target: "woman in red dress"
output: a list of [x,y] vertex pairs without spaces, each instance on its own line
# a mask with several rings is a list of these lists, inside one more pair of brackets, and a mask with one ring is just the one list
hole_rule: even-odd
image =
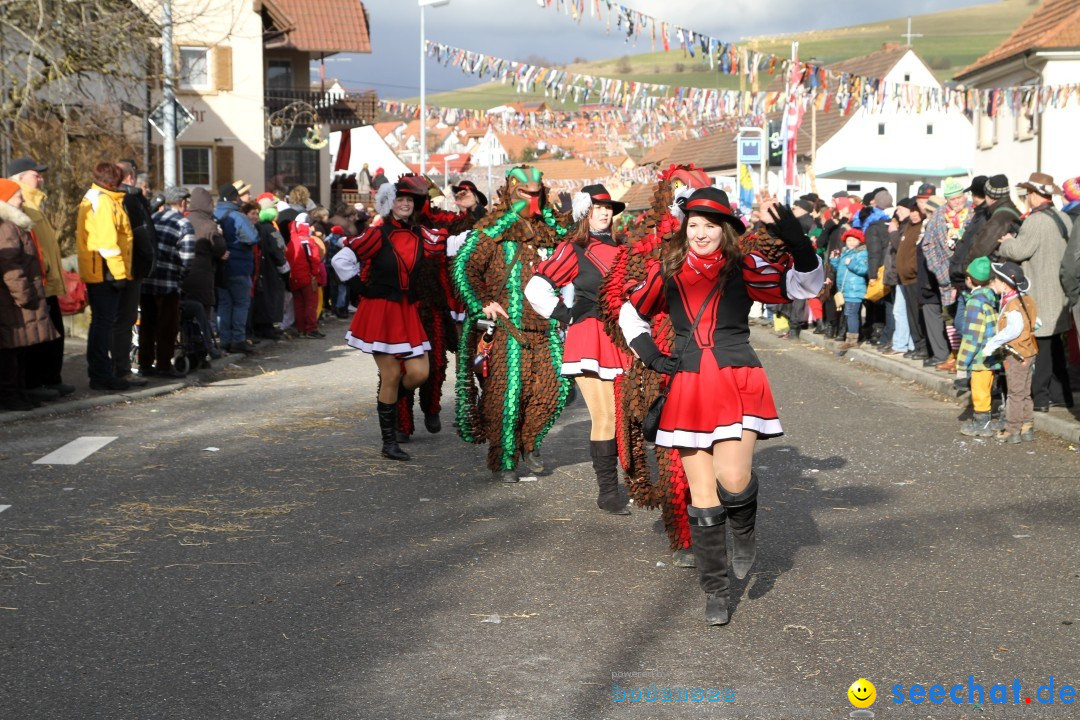
[[[597,503],[599,508],[611,514],[628,515],[627,502],[620,491],[617,446],[615,438],[615,405],[614,378],[623,373],[629,358],[617,348],[606,334],[597,313],[597,298],[602,280],[610,268],[620,246],[612,233],[612,219],[625,209],[625,204],[613,200],[604,185],[589,185],[574,196],[573,216],[579,223],[575,238],[560,244],[550,258],[538,265],[524,292],[534,310],[543,317],[555,319],[568,326],[561,372],[564,377],[573,377],[588,407],[591,419],[590,450],[599,488]],[[569,307],[563,299],[563,289],[572,286],[573,300]]]
[[418,272],[425,258],[446,252],[444,236],[416,225],[416,212],[427,195],[426,181],[414,175],[405,175],[395,184],[384,184],[379,191],[376,203],[382,222],[367,229],[362,235],[345,240],[341,251],[334,256],[332,264],[342,282],[347,282],[359,274],[363,284],[357,309],[345,340],[352,347],[373,355],[379,371],[380,381],[377,408],[382,438],[382,455],[395,460],[409,460],[410,456],[399,447],[396,437],[398,396],[401,391],[410,392],[425,381],[429,372],[428,352],[431,346],[421,323],[418,308]]
[[[706,623],[719,626],[729,622],[726,525],[729,518],[733,536],[732,568],[737,579],[746,577],[754,558],[758,482],[751,468],[756,440],[783,434],[766,375],[749,341],[748,315],[753,301],[774,304],[815,297],[823,282],[823,269],[809,239],[790,210],[765,195],[760,208],[770,233],[782,241],[788,252],[772,263],[756,252],[741,253],[738,241],[746,226],[733,212],[725,192],[709,186],[677,200],[685,214],[680,231],[664,248],[659,262],[651,266],[645,280],[631,289],[620,315],[620,325],[631,349],[653,370],[671,376],[655,444],[678,449],[688,481],[692,505],[688,507],[692,544],[701,586],[706,594]],[[661,354],[650,335],[648,317],[663,310],[669,313],[676,332],[672,355]]]

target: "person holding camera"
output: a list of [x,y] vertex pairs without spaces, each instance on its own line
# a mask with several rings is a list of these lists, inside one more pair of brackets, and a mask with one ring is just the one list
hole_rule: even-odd
[[[725,191],[709,186],[677,199],[682,216],[680,231],[665,245],[659,262],[652,263],[645,280],[632,288],[620,314],[620,326],[631,349],[648,367],[669,377],[666,400],[660,412],[655,441],[658,446],[678,449],[690,489],[691,503],[688,509],[693,550],[701,586],[706,594],[705,621],[712,626],[729,622],[726,526],[729,516],[733,538],[732,569],[740,580],[748,574],[756,553],[755,533],[758,481],[751,468],[757,440],[783,434],[773,397],[761,363],[750,344],[749,313],[753,302],[780,304],[816,296],[824,282],[824,267],[794,213],[763,193],[760,211],[770,235],[778,239],[783,248],[770,247],[771,261],[760,251],[741,252],[740,239],[746,228],[733,211]],[[649,317],[668,311],[676,332],[672,355],[660,352],[649,331]]]

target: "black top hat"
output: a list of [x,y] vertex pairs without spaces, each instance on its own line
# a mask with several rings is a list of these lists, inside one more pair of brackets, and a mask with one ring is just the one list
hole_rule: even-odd
[[1008,284],[1022,293],[1026,293],[1030,289],[1030,284],[1021,267],[1015,263],[1011,262],[1005,262],[1001,263],[992,263],[991,267],[994,273]]
[[427,181],[422,177],[413,173],[408,173],[401,176],[395,184],[396,193],[399,195],[410,195],[421,201],[428,198],[428,191]]
[[470,190],[476,197],[478,202],[481,207],[488,207],[488,199],[483,193],[478,190],[475,184],[471,181],[467,180],[452,186],[452,190],[455,194],[462,190]]
[[595,184],[583,187],[581,191],[591,197],[593,204],[597,204],[609,206],[613,209],[613,215],[617,215],[625,210],[627,204],[613,200],[608,190],[601,184]]
[[32,157],[20,157],[11,161],[8,166],[6,176],[10,178],[28,171],[45,172],[48,166],[38,164]]
[[716,187],[706,187],[694,191],[685,201],[683,209],[686,214],[692,212],[710,215],[721,221],[732,225],[740,234],[745,232],[746,227],[744,222],[734,214],[726,192]]

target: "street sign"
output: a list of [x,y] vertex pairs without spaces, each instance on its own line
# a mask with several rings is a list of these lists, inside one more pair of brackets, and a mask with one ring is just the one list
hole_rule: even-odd
[[[180,103],[174,99],[172,105],[174,109],[175,117],[175,136],[178,137],[193,123],[195,119],[191,112]],[[166,101],[162,101],[149,116],[149,122],[164,138],[165,114],[167,106]]]
[[755,137],[740,136],[738,140],[738,163],[745,164],[760,165],[763,160],[763,145],[761,136]]

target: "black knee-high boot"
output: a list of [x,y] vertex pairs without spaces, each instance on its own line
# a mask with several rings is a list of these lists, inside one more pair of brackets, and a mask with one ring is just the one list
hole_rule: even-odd
[[730,493],[718,484],[718,490],[721,501],[727,513],[732,533],[732,569],[737,579],[745,578],[753,563],[756,553],[755,527],[757,510],[758,482],[756,474],[752,472],[750,483],[741,493]]
[[397,432],[397,403],[389,404],[377,400],[377,412],[382,438],[382,454],[389,459],[398,460],[411,460],[410,456],[399,447],[396,436]]
[[599,489],[597,504],[599,508],[611,514],[620,515],[630,515],[629,510],[621,497],[619,482],[617,441],[612,439],[603,441],[590,441],[590,449],[593,467],[596,474]]
[[700,585],[706,595],[705,622],[710,625],[723,625],[729,623],[728,599],[730,583],[727,570],[725,508],[721,505],[708,508],[688,506],[688,510],[692,547],[698,570]]

